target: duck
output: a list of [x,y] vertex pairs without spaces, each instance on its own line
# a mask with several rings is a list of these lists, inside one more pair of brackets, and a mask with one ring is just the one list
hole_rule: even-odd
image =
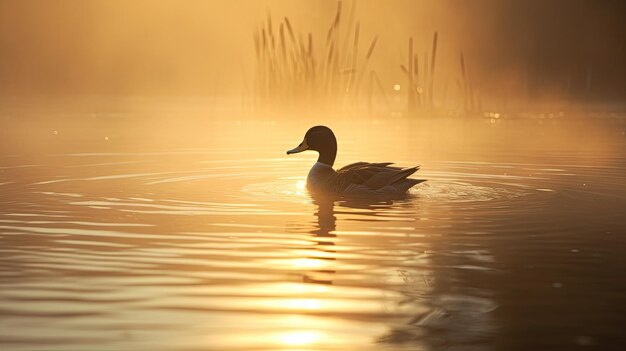
[[407,178],[419,170],[419,166],[405,168],[394,166],[392,162],[381,162],[377,163],[363,162],[358,162],[347,165],[337,170],[333,168],[337,153],[337,140],[332,130],[328,126],[319,125],[310,128],[305,134],[303,141],[296,147],[287,151],[287,156],[306,151],[317,151],[319,155],[317,162],[311,168],[307,176],[307,188],[310,192],[345,195],[402,195],[407,193],[410,188],[426,180],[422,179]]

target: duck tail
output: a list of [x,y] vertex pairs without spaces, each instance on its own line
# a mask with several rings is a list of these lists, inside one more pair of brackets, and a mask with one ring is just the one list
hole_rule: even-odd
[[393,180],[391,184],[396,190],[399,193],[404,193],[408,191],[412,187],[427,180],[423,179],[413,179],[408,177],[414,173],[419,170],[420,166],[416,166],[414,167],[408,168],[399,173],[397,178]]
[[403,169],[400,171],[396,173],[388,180],[388,184],[391,185],[395,185],[396,183],[401,182],[406,179],[418,170],[419,170],[419,166],[414,166],[416,167],[407,168]]

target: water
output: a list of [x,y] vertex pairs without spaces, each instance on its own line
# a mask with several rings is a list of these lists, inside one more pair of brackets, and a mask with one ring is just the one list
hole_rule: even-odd
[[626,139],[622,119],[523,120],[485,121],[377,119],[322,121],[334,127],[340,144],[337,166],[357,161],[393,161],[406,166],[421,164],[419,176],[428,179],[403,199],[371,202],[311,198],[304,187],[305,176],[316,155],[307,153],[286,157],[283,152],[298,144],[312,121],[227,120],[182,127],[180,120],[159,120],[153,123],[107,116],[61,118],[37,115],[32,123],[4,116],[0,168],[0,348],[10,350],[448,350],[574,349],[580,347],[608,349],[623,343],[625,280]]

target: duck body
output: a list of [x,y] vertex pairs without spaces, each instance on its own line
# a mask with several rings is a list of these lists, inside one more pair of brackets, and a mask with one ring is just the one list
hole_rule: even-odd
[[390,162],[379,163],[359,162],[353,163],[336,170],[332,167],[336,156],[337,144],[334,134],[327,126],[316,126],[308,130],[303,141],[297,148],[287,151],[287,155],[308,150],[314,150],[319,152],[319,158],[308,173],[307,180],[307,187],[310,191],[318,193],[330,193],[334,194],[366,196],[373,195],[399,195],[404,194],[413,186],[426,180],[420,179],[407,178],[419,169],[419,166],[407,168],[396,167]]
[[310,191],[336,193],[336,194],[375,195],[404,194],[413,186],[426,180],[407,178],[419,169],[418,167],[404,168],[391,166],[393,163],[377,163],[359,162],[348,165],[335,171],[332,167],[322,163],[316,162],[311,169],[307,177],[307,186]]

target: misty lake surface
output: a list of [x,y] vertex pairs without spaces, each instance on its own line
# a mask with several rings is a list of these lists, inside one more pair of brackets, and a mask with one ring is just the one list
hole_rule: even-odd
[[[192,127],[176,116],[151,120],[148,116],[79,114],[73,115],[17,112],[2,116],[0,171],[0,344],[1,350],[570,350],[581,348],[612,349],[623,343],[626,259],[626,126],[625,119],[547,116],[519,119],[355,118],[311,120],[229,119],[194,121]],[[286,156],[285,151],[299,144],[308,127],[322,123],[333,127],[340,143],[336,168],[357,161],[393,161],[403,166],[422,165],[415,177],[429,179],[411,190],[406,198],[392,201],[312,198],[304,187],[306,174],[318,155],[311,153]]]

